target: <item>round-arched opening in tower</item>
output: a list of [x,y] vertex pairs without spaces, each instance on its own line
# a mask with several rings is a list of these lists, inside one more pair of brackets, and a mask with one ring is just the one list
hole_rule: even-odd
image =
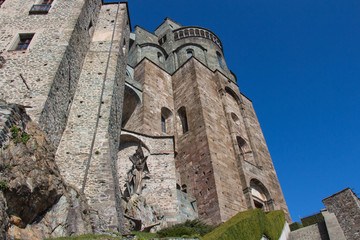
[[264,210],[265,211],[269,211],[274,210],[273,203],[273,201],[268,190],[267,189],[258,179],[253,179],[250,181],[250,185],[252,200],[255,208],[259,208]]

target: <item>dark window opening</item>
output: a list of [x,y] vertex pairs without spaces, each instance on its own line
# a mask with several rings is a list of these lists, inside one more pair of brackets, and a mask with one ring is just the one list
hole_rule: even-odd
[[53,2],[53,0],[44,0],[40,3],[42,4],[34,4],[31,8],[29,12],[29,14],[47,14],[51,7],[51,5]]
[[164,44],[166,41],[167,40],[167,36],[165,35],[158,41],[160,45]]
[[5,1],[6,0],[0,0],[0,8],[1,6]]
[[187,118],[186,111],[185,107],[181,107],[178,111],[178,115],[180,119],[181,123],[182,132],[183,134],[187,132],[188,132],[189,128],[188,127],[188,122]]
[[19,36],[19,40],[14,50],[26,50],[28,48],[31,41],[34,35],[35,34],[20,34]]
[[161,128],[163,133],[166,133],[166,121],[164,117],[165,116],[161,116]]
[[193,55],[193,50],[191,49],[187,49],[186,54],[187,52],[187,58],[191,58]]
[[224,68],[222,60],[222,57],[220,53],[219,52],[215,52],[217,53],[217,57],[219,64],[219,66],[223,69]]
[[159,62],[162,63],[163,63],[164,59],[163,55],[159,52],[157,54]]
[[263,208],[263,204],[262,204],[259,202],[254,200],[254,202],[255,208],[262,209]]

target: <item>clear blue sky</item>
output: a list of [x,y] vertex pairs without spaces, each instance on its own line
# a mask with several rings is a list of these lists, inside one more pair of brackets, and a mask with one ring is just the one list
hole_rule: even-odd
[[360,0],[272,0],[239,0],[163,1],[129,0],[129,7],[132,26],[139,25],[152,32],[167,16],[185,26],[195,25],[207,28],[216,33],[223,43],[225,58],[229,67],[237,76],[240,90],[252,100],[270,151],[293,221],[316,212],[323,208],[322,199],[346,187],[354,188],[355,193],[360,193],[360,111],[359,103],[360,81]]

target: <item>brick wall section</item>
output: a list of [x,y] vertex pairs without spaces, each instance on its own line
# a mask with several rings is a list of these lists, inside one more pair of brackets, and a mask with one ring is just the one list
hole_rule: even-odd
[[[128,39],[129,31],[128,18],[126,4],[121,4],[116,24],[116,28],[113,46],[110,56],[109,66],[105,83],[104,78],[114,24],[117,9],[116,5],[102,5],[100,13],[99,21],[95,23],[96,27],[90,48],[86,56],[79,82],[70,113],[68,122],[56,154],[56,161],[66,181],[78,188],[82,187],[86,167],[89,156],[93,135],[96,130],[96,137],[85,189],[91,207],[98,212],[96,220],[99,228],[121,230],[122,212],[121,208],[116,168],[117,154],[120,140],[121,110],[124,87],[126,58],[128,44],[127,40],[123,51],[123,40]],[[100,98],[103,86],[104,90],[103,99]],[[97,118],[99,118],[98,126],[95,130]],[[101,105],[101,110],[98,116],[99,105]]]
[[326,208],[330,213],[334,213],[343,231],[346,238],[349,239],[360,239],[360,202],[358,198],[350,188],[347,188],[333,195],[322,200],[322,201]]
[[183,105],[186,109],[189,131],[183,134],[179,122],[179,118],[177,118],[177,125],[175,139],[177,146],[176,167],[179,172],[181,183],[180,185],[186,184],[188,188],[188,193],[197,199],[199,219],[211,224],[218,224],[221,220],[219,205],[219,201],[215,185],[215,174],[211,160],[211,155],[209,147],[209,139],[205,131],[206,125],[203,114],[203,107],[201,104],[201,98],[199,90],[199,85],[196,71],[193,61],[189,61],[173,75],[174,104],[176,112]]
[[[223,222],[229,219],[241,210],[246,210],[246,206],[243,197],[239,173],[237,164],[232,146],[231,138],[226,117],[223,106],[215,79],[218,80],[214,73],[202,64],[193,58],[189,64],[192,64],[195,69],[196,77],[194,80],[198,82],[198,90],[200,94],[200,102],[202,109],[202,114],[204,119],[206,135],[208,136],[208,141],[211,157],[211,161],[214,171],[216,189],[218,197],[221,217],[219,221]],[[206,186],[206,180],[202,183]]]
[[145,75],[143,75],[144,79],[140,82],[143,82],[143,100],[144,122],[143,133],[155,136],[166,135],[174,135],[174,127],[173,125],[174,121],[169,121],[167,125],[169,133],[163,133],[161,129],[161,108],[164,107],[168,108],[172,113],[171,119],[174,119],[176,112],[174,108],[172,81],[171,76],[166,72],[148,60],[146,59],[141,62],[144,66]]
[[[61,1],[55,0],[48,14],[44,15],[28,15],[29,11],[34,2],[17,0],[7,0],[0,10],[0,54],[5,58],[6,62],[0,74],[1,81],[0,86],[0,97],[12,103],[16,103],[33,107],[27,111],[32,119],[39,122],[53,143],[57,146],[65,126],[85,55],[88,49],[90,40],[87,30],[91,18],[95,21],[101,4],[100,0],[85,1],[81,0]],[[11,51],[17,37],[19,33],[35,33],[29,47],[26,51]],[[27,83],[29,90],[22,81],[19,74],[23,76]]]

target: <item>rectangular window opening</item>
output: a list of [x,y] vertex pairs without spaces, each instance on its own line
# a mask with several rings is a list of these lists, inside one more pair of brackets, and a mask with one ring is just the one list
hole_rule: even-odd
[[34,35],[34,33],[26,33],[24,34],[19,34],[17,43],[16,44],[13,49],[14,50],[18,51],[22,51],[27,50]]

